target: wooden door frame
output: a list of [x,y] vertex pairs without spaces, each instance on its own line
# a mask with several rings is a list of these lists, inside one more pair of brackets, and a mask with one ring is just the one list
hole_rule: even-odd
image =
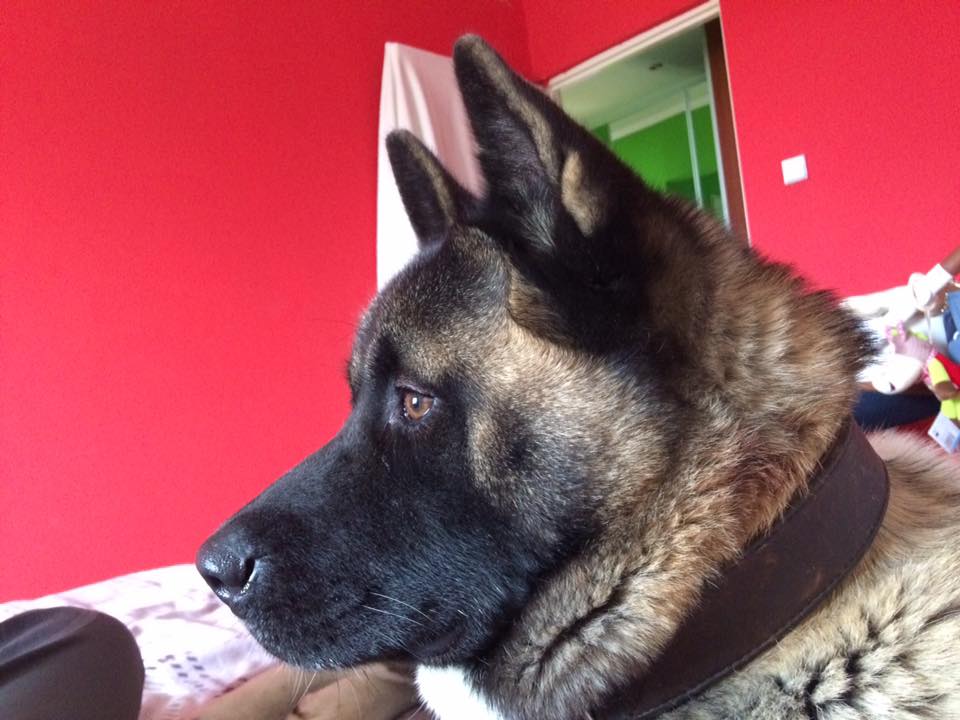
[[749,243],[749,238],[745,199],[743,194],[741,168],[738,149],[738,143],[720,19],[717,17],[705,23],[706,47],[715,115],[714,120],[717,138],[720,164],[722,169],[730,229],[737,235]]

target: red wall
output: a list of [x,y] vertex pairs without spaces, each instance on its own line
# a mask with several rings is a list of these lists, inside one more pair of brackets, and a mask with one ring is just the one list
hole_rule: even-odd
[[395,3],[261,3],[205,2],[155,3],[7,0],[0,25],[0,573],[0,599],[39,594],[142,568],[191,560],[201,538],[261,488],[332,435],[346,414],[343,369],[356,316],[374,290],[376,137],[383,43],[390,39],[448,53],[454,37],[467,30],[482,32],[524,69],[529,64],[519,8],[501,0],[479,0],[455,8],[442,0]]
[[521,0],[526,23],[532,78],[545,84],[550,78],[611,47],[699,5],[704,0],[646,0],[639,2],[612,0],[601,2],[594,0],[565,0],[561,3],[550,0]]
[[[853,3],[800,0],[721,0],[722,24],[725,32],[750,228],[757,247],[774,257],[791,261],[820,284],[854,294],[903,283],[912,270],[926,271],[960,243],[960,133],[956,124],[960,105],[960,3],[938,1]],[[811,179],[789,187],[783,185],[779,160],[805,152]]]
[[[960,141],[956,121],[960,100],[960,3],[940,1],[848,3],[825,0],[720,0],[751,238],[761,252],[793,264],[820,285],[854,294],[903,283],[911,270],[928,270],[960,242]],[[542,81],[698,3],[687,0],[653,0],[643,3],[592,3],[585,0],[567,0],[562,10],[548,0],[524,0],[533,75]],[[788,187],[782,185],[781,159],[806,153],[810,180]]]
[[[356,316],[374,289],[375,144],[382,43],[388,38],[444,52],[462,31],[481,31],[522,69],[543,80],[697,3],[686,0],[649,0],[645,3],[523,0],[522,10],[503,0],[397,2],[369,11],[365,3],[262,4],[217,2],[107,3],[19,0],[5,2],[0,30],[0,552],[0,599],[42,593],[141,568],[190,560],[195,547],[216,523],[334,432],[347,411],[342,369]],[[960,25],[960,4],[938,2],[862,3],[721,0],[752,239],[763,252],[795,263],[819,283],[854,292],[901,282],[910,269],[927,269],[957,241],[960,224],[960,144],[953,122],[960,103],[960,45],[949,33]],[[778,161],[801,151],[809,157],[810,181],[784,188]]]

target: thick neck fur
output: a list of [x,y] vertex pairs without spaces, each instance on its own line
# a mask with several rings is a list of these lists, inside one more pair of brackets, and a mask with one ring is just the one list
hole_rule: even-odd
[[[507,718],[580,718],[656,658],[699,595],[703,583],[776,519],[796,492],[802,489],[849,413],[856,393],[855,376],[865,346],[853,320],[837,309],[830,295],[809,292],[787,269],[760,261],[710,220],[694,214],[703,246],[699,260],[704,288],[702,302],[710,311],[696,330],[698,358],[671,381],[685,411],[673,452],[670,477],[642,478],[612,486],[606,530],[591,545],[542,586],[491,658],[472,669],[472,682]],[[614,473],[645,467],[642,457],[618,457]],[[668,303],[682,302],[666,287],[662,317],[671,318]],[[623,425],[624,439],[643,429]]]

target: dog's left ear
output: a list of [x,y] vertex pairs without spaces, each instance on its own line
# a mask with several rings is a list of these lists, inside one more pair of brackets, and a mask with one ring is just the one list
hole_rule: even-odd
[[404,205],[414,230],[422,246],[442,240],[451,227],[461,222],[474,198],[450,175],[433,154],[417,137],[407,130],[395,130],[386,137],[386,145],[394,176]]

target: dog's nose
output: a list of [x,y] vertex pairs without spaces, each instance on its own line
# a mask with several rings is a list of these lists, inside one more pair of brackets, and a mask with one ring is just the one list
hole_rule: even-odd
[[255,573],[257,561],[252,545],[242,528],[236,527],[222,529],[207,540],[197,552],[196,565],[200,574],[219,598],[232,607],[243,594]]

